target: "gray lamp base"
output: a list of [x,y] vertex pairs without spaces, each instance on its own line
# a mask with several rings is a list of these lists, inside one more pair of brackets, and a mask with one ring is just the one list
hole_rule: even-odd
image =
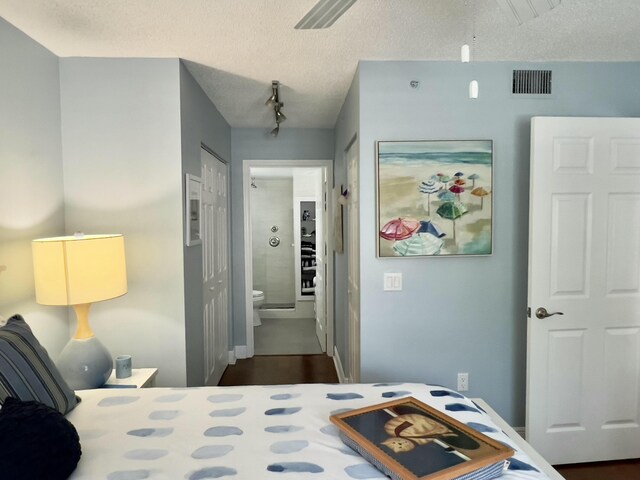
[[113,362],[109,352],[103,344],[95,336],[87,339],[71,339],[64,348],[57,362],[57,366],[63,377],[72,389],[77,390],[98,388],[104,385],[111,374],[113,367]]

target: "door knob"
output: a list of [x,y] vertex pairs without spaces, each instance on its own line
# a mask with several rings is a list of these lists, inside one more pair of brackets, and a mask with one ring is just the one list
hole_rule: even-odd
[[563,315],[563,312],[554,312],[550,313],[543,307],[538,307],[540,308],[536,309],[535,314],[538,319],[542,319],[555,315]]

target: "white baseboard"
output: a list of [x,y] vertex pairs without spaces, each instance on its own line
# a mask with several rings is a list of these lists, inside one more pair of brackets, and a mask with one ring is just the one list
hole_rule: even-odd
[[248,348],[244,345],[239,345],[241,346],[235,346],[234,349],[235,358],[238,359],[244,359],[248,358],[247,352]]
[[229,352],[228,350],[228,364],[231,365],[235,365],[236,361],[235,351],[234,350],[230,350]]
[[334,347],[334,352],[333,357],[334,363],[339,381],[341,384],[348,383],[349,383],[347,378],[346,377],[344,372],[339,354],[339,353],[336,347]]
[[524,439],[526,440],[526,431],[525,427],[513,427],[513,430]]

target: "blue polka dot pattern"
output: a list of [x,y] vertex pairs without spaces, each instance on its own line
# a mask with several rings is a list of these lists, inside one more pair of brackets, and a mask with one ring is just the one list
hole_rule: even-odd
[[246,411],[246,407],[241,407],[239,408],[215,410],[214,410],[209,413],[209,416],[214,417],[234,417],[240,415]]
[[531,471],[535,471],[537,472],[540,471],[531,465],[516,459],[512,457],[509,460],[510,463],[508,469],[510,470]]
[[245,479],[284,480],[314,479],[383,480],[385,476],[341,440],[338,427],[329,421],[329,416],[347,413],[359,407],[412,396],[457,419],[469,427],[514,448],[515,454],[500,480],[541,480],[545,477],[535,463],[511,441],[482,409],[471,400],[445,386],[407,383],[350,384],[328,384],[280,386],[220,387],[197,387],[189,389],[101,390],[86,394],[82,401],[92,408],[90,416],[79,408],[73,414],[85,453],[90,460],[98,450],[101,461],[80,467],[74,478],[92,480],[97,477],[107,480],[152,480],[156,478],[191,480],[241,480]]
[[128,435],[140,437],[154,437],[158,438],[165,437],[173,433],[173,428],[142,428],[128,431],[127,434]]
[[269,433],[288,433],[301,431],[305,428],[301,426],[287,425],[277,425],[273,426],[265,427],[265,431]]
[[149,478],[152,473],[148,470],[131,470],[129,471],[119,471],[113,472],[107,475],[107,480],[143,480]]
[[331,424],[325,426],[320,429],[320,432],[326,435],[335,436],[339,436],[339,431],[338,429],[335,425]]
[[267,470],[271,472],[288,473],[292,472],[297,473],[320,473],[325,470],[319,465],[307,462],[286,462],[282,463],[272,464],[267,467]]
[[203,468],[194,472],[189,476],[189,480],[200,480],[221,478],[227,476],[234,476],[238,473],[235,469],[227,467],[215,466],[217,467],[209,467]]
[[478,409],[472,407],[461,403],[455,403],[453,404],[448,404],[444,407],[448,411],[459,412],[464,411],[471,412],[480,413]]
[[345,468],[345,472],[352,478],[357,479],[366,479],[383,478],[387,478],[384,474],[370,464],[358,464],[356,465],[352,465]]
[[431,390],[430,394],[435,397],[443,397],[447,396],[455,398],[464,398],[464,396],[456,392],[451,391],[447,390]]
[[344,448],[339,448],[340,452],[346,455],[356,456],[360,456],[360,454],[354,450],[349,447],[345,446]]
[[490,427],[486,425],[474,422],[468,422],[467,425],[472,428],[480,432],[486,433],[497,432],[498,430],[492,427]]
[[353,410],[353,408],[339,408],[341,409],[337,409],[330,412],[330,415],[335,415]]
[[387,398],[394,398],[403,397],[409,395],[411,395],[411,392],[407,391],[387,391],[389,392],[384,392],[382,393],[382,397]]
[[115,396],[113,397],[108,397],[101,400],[98,404],[98,406],[103,407],[109,407],[129,404],[136,401],[141,397],[135,396]]
[[149,414],[149,419],[154,420],[172,420],[180,416],[182,412],[175,410],[163,410],[161,411],[154,411]]
[[351,392],[347,393],[327,393],[327,398],[328,398],[332,400],[345,400],[358,399],[363,398],[363,396],[357,393]]
[[192,452],[191,457],[195,459],[205,459],[218,458],[226,455],[235,448],[231,445],[208,445],[199,448]]
[[297,413],[301,410],[301,407],[291,407],[287,408],[275,408],[265,411],[265,415],[291,415]]
[[244,432],[239,428],[234,426],[215,426],[217,427],[212,427],[208,429],[203,434],[208,437],[222,437],[236,435],[243,435]]
[[295,393],[289,394],[291,393],[287,393],[283,394],[276,394],[269,397],[273,400],[286,400],[295,398],[300,397],[300,393]]

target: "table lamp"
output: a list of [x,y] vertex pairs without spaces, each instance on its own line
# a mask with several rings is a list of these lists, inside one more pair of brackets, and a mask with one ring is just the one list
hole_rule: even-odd
[[118,297],[127,293],[127,284],[123,235],[89,235],[77,234],[72,236],[37,239],[32,241],[36,298],[38,303],[45,305],[73,306],[77,319],[77,329],[75,334],[64,348],[57,363],[58,368],[72,389],[88,389],[102,387],[112,373],[113,363],[110,353],[96,337],[89,324],[89,310],[92,303]]

